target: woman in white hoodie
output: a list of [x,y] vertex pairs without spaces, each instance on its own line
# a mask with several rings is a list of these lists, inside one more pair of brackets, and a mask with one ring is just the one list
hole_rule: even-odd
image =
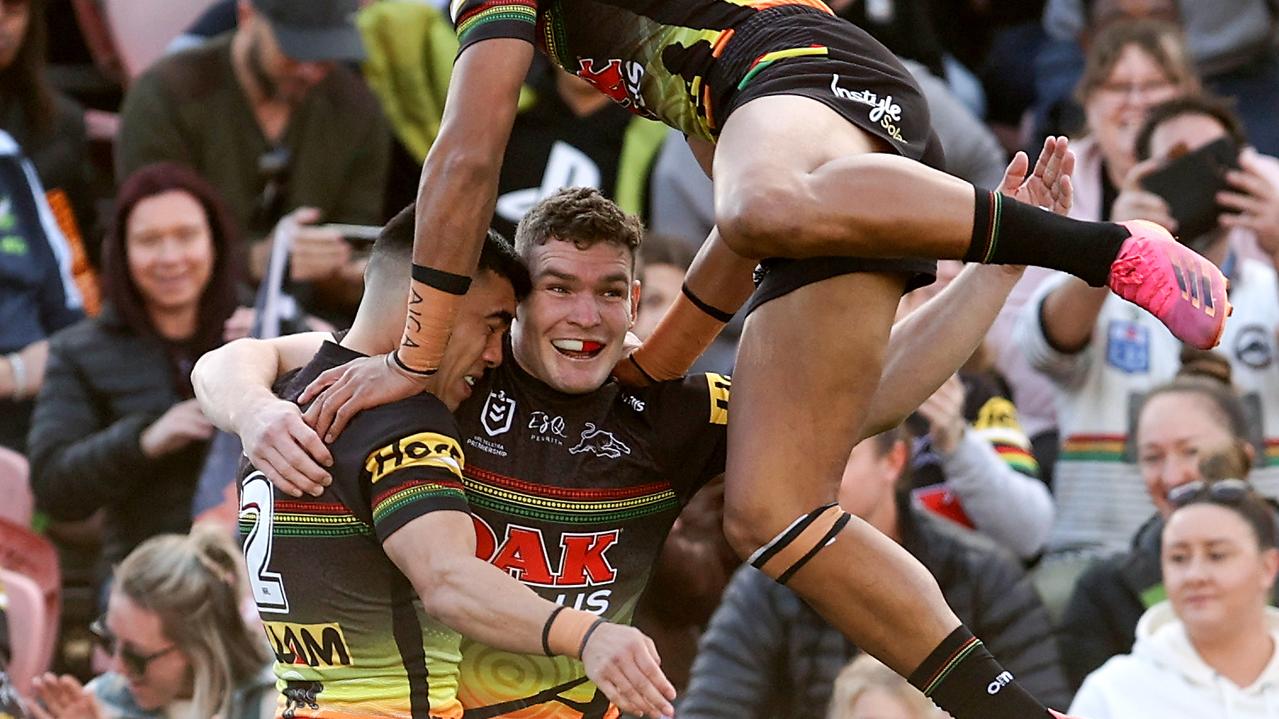
[[1279,612],[1267,605],[1279,568],[1275,516],[1271,505],[1241,480],[1229,479],[1211,483],[1193,482],[1173,490],[1168,497],[1175,509],[1167,521],[1162,538],[1162,567],[1168,599],[1149,609],[1139,621],[1133,654],[1114,657],[1086,678],[1069,711],[1089,719],[1277,719],[1279,713]]

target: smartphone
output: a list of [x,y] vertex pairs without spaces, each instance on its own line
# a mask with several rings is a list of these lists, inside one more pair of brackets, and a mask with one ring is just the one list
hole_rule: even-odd
[[1219,215],[1229,210],[1218,204],[1216,197],[1217,193],[1230,187],[1225,178],[1227,171],[1238,168],[1239,148],[1230,137],[1223,138],[1175,158],[1163,167],[1145,176],[1142,180],[1143,187],[1164,199],[1178,225],[1178,238],[1182,243],[1190,242],[1217,227]]
[[345,241],[355,246],[367,246],[372,244],[378,237],[383,229],[379,226],[332,223],[320,225],[324,229],[334,230],[342,235]]

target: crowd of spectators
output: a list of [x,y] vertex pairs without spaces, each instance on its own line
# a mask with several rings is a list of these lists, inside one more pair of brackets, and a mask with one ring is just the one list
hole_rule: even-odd
[[[922,87],[951,173],[983,187],[997,187],[1012,153],[1039,148],[1045,135],[1068,135],[1075,156],[1073,218],[1154,221],[1176,234],[1229,276],[1234,313],[1216,352],[1188,351],[1146,312],[1070,276],[1031,268],[1017,286],[983,346],[902,426],[857,444],[848,459],[839,500],[932,571],[951,607],[1036,699],[1087,718],[1169,715],[1274,717],[1279,710],[1276,504],[1279,493],[1279,173],[1279,6],[1267,0],[830,0],[832,11],[864,28],[899,56]],[[347,327],[361,295],[370,234],[415,197],[420,167],[438,133],[456,42],[447,6],[433,0],[183,0],[183,25],[168,30],[169,49],[135,74],[120,71],[120,45],[143,31],[113,16],[108,0],[0,0],[0,465],[23,482],[35,512],[0,514],[26,537],[56,547],[64,577],[46,621],[52,648],[42,676],[5,676],[36,648],[12,641],[17,602],[0,601],[0,716],[69,717],[272,717],[276,707],[266,636],[242,617],[243,585],[232,510],[204,512],[234,494],[223,442],[192,396],[191,369],[202,354],[234,338]],[[723,483],[713,481],[690,501],[673,527],[635,620],[657,642],[686,717],[938,717],[929,701],[845,639],[793,593],[739,562],[722,534]],[[562,186],[591,185],[646,221],[636,335],[646,338],[671,302],[714,220],[710,183],[679,134],[619,108],[581,79],[540,59],[529,73],[503,164],[492,227],[508,236],[528,208]],[[738,318],[694,369],[731,373]],[[901,316],[929,301],[960,267],[943,261],[936,284],[905,296]],[[329,28],[322,43],[293,34],[296,25]]]

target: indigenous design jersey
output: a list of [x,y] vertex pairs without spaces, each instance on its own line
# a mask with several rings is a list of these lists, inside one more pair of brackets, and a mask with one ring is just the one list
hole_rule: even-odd
[[[777,7],[803,7],[828,15],[833,14],[821,0],[453,0],[451,10],[458,32],[461,51],[480,40],[512,37],[534,43],[556,64],[587,81],[627,109],[650,119],[659,119],[688,135],[711,139],[718,132],[709,108],[714,104],[708,79],[712,68],[740,26],[763,11]],[[778,59],[807,55],[824,55],[826,48],[799,44],[792,48],[777,49],[753,59],[753,72]]]
[[[410,583],[383,551],[382,542],[413,519],[440,510],[468,511],[460,479],[463,459],[453,418],[435,397],[422,395],[359,413],[330,448],[334,458],[333,481],[321,497],[293,498],[274,489],[264,475],[243,463],[239,523],[254,599],[276,659],[274,667],[281,696],[277,717],[341,717],[454,718],[462,716],[456,696],[459,635],[425,615]],[[318,373],[363,356],[327,341],[310,363],[285,386],[282,396],[293,400]]]
[[[463,476],[478,535],[478,556],[505,570],[550,601],[595,613],[620,624],[629,622],[671,525],[693,492],[724,469],[729,379],[715,374],[698,375],[632,392],[613,383],[585,396],[558,393],[518,367],[508,348],[506,361],[477,384],[474,395],[456,412],[468,461]],[[585,719],[616,716],[603,695],[586,680],[582,664],[574,660],[500,651],[464,638],[460,694],[468,719],[498,716],[526,719]]]

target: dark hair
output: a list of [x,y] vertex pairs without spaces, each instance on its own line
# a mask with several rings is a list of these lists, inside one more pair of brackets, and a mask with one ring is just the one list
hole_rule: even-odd
[[602,242],[625,247],[634,259],[642,240],[644,229],[639,218],[626,212],[594,188],[572,187],[562,189],[535,204],[519,223],[516,230],[515,245],[517,253],[527,262],[531,248],[553,240],[571,242],[581,250]]
[[[488,270],[507,280],[512,284],[517,301],[523,300],[531,290],[531,282],[527,268],[509,241],[496,231],[490,228],[485,239],[477,266],[477,270]],[[385,262],[391,262],[403,267],[406,275],[411,262],[415,231],[415,204],[409,204],[395,215],[383,228],[373,246],[370,269]]]
[[1222,496],[1212,490],[1213,482],[1207,482],[1202,489],[1186,499],[1176,507],[1173,514],[1191,506],[1209,504],[1227,509],[1234,512],[1244,520],[1252,530],[1262,550],[1279,547],[1279,532],[1276,527],[1276,510],[1272,503],[1249,486],[1241,495]]
[[1140,416],[1153,398],[1168,394],[1192,394],[1206,401],[1224,423],[1233,438],[1245,440],[1250,436],[1248,415],[1243,404],[1230,383],[1230,369],[1228,360],[1214,352],[1188,348],[1181,353],[1182,367],[1173,380],[1150,391],[1143,399],[1136,416]]
[[1234,110],[1232,101],[1204,94],[1192,94],[1171,99],[1150,109],[1143,124],[1136,137],[1135,144],[1136,157],[1141,161],[1150,158],[1152,136],[1159,126],[1168,121],[1187,115],[1196,115],[1205,116],[1215,120],[1224,128],[1228,136],[1240,147],[1247,143],[1247,136],[1241,121]]
[[682,238],[671,235],[649,233],[644,236],[643,241],[639,254],[640,266],[645,267],[652,265],[670,265],[682,270],[687,270],[691,264],[696,254],[694,246]]
[[45,0],[27,0],[28,25],[18,50],[9,66],[0,70],[0,97],[17,100],[32,137],[39,137],[53,130],[54,114],[54,96],[45,75],[47,32],[45,13]]
[[[1128,47],[1135,47],[1152,58],[1169,81],[1175,85],[1198,89],[1199,83],[1180,28],[1170,23],[1156,20],[1140,19],[1114,22],[1099,32],[1088,49],[1084,71],[1076,88],[1076,100],[1085,105],[1090,95],[1106,83],[1123,53]],[[1175,45],[1169,48],[1170,41]]]
[[148,313],[129,272],[127,254],[127,228],[130,215],[141,201],[171,191],[183,192],[195,199],[203,209],[210,229],[214,260],[209,282],[200,299],[194,343],[196,351],[203,352],[222,344],[223,325],[237,307],[237,287],[242,275],[240,238],[238,230],[221,198],[210,185],[188,168],[172,163],[162,162],[141,167],[124,180],[116,196],[113,223],[103,245],[103,266],[104,296],[119,314],[122,321],[138,334],[156,334]]
[[1200,460],[1198,465],[1200,476],[1204,481],[1212,482],[1228,479],[1246,479],[1252,470],[1252,460],[1247,448],[1246,440],[1236,439],[1224,446],[1206,453]]

